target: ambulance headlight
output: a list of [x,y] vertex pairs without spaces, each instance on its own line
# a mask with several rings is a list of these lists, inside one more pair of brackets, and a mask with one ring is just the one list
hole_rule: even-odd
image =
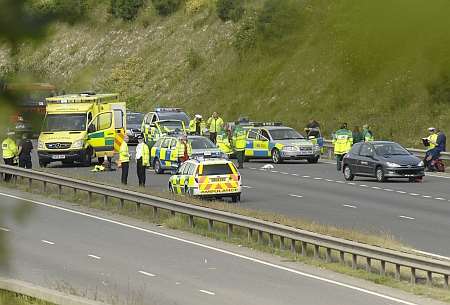
[[44,142],[40,140],[38,140],[38,149],[44,149]]
[[78,141],[74,141],[72,144],[72,148],[75,149],[79,149],[83,148],[84,144],[84,141],[82,140],[76,140]]

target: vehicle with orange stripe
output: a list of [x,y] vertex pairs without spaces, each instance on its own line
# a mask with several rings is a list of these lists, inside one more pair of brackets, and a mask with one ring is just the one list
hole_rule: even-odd
[[76,162],[85,166],[90,166],[93,157],[98,157],[100,162],[107,157],[112,157],[119,149],[125,135],[126,123],[126,103],[119,101],[118,94],[97,94],[90,92],[86,93],[65,95],[47,98],[46,114],[38,141],[39,166],[44,167],[53,162],[59,161],[67,165],[72,165]]
[[186,194],[191,196],[195,196],[213,198],[224,198],[228,197],[232,199],[232,203],[240,201],[241,191],[241,176],[233,162],[225,159],[205,159],[199,158],[197,159],[190,159],[182,164],[175,175],[171,176],[169,180],[169,191],[180,194]]

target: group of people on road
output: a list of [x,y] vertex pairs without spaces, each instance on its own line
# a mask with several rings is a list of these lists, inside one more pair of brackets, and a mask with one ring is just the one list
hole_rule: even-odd
[[[138,183],[140,187],[145,187],[146,183],[146,170],[150,165],[150,151],[148,145],[144,141],[143,135],[142,137],[138,137],[138,144],[136,147],[135,158],[137,175],[138,179]],[[121,183],[125,185],[128,183],[129,167],[131,156],[128,145],[129,137],[125,135],[122,143],[119,149],[119,159],[117,164],[121,169]]]
[[368,124],[364,124],[362,132],[357,125],[354,129],[353,132],[348,129],[347,123],[342,123],[339,129],[335,131],[332,135],[332,143],[334,146],[334,152],[336,159],[337,170],[341,172],[342,166],[342,161],[344,157],[350,150],[353,144],[360,142],[370,142],[374,140],[374,136],[372,131],[370,129]]
[[[5,164],[12,166],[18,166],[22,168],[31,169],[32,167],[32,160],[31,153],[33,149],[33,143],[28,139],[27,134],[23,134],[21,139],[17,145],[15,137],[15,132],[8,131],[5,138],[2,142],[2,156]],[[12,176],[8,174],[4,174],[4,181],[10,181]]]

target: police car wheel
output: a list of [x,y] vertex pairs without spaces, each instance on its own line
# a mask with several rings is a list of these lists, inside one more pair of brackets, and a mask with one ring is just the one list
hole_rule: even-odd
[[307,159],[308,163],[312,164],[317,163],[318,163],[319,157],[312,157],[314,158],[309,158]]
[[281,163],[282,163],[282,159],[280,153],[278,149],[274,149],[272,152],[272,158],[273,162],[278,164]]
[[161,164],[159,160],[160,159],[156,159],[154,162],[154,170],[156,174],[162,174],[163,172],[162,167],[161,169]]
[[343,169],[344,175],[344,179],[348,181],[352,181],[354,178],[354,176],[352,172],[350,167],[346,165],[345,167],[344,165],[344,171]]

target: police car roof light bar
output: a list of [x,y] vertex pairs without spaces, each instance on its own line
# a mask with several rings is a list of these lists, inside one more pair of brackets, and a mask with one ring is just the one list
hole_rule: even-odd
[[182,108],[170,107],[157,107],[156,109],[155,107],[155,112],[181,112],[182,110]]

